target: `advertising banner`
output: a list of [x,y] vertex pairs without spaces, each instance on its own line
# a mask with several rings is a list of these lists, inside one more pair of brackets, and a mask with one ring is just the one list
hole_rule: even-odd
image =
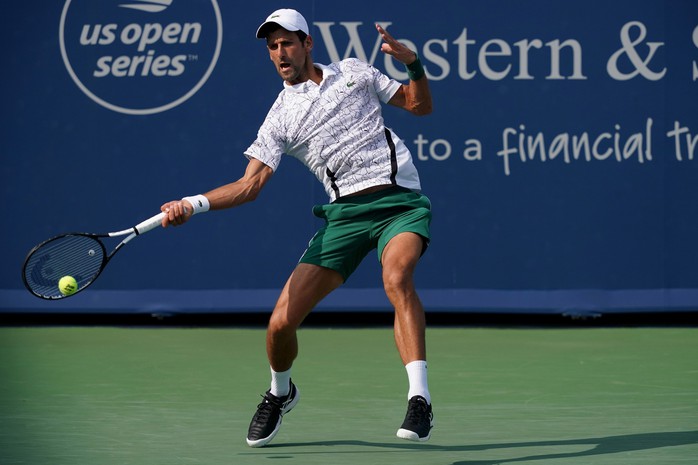
[[[242,177],[247,161],[244,155],[283,85],[256,28],[276,8],[291,7],[302,12],[310,25],[315,63],[326,64],[355,56],[402,83],[408,79],[405,67],[381,51],[377,23],[418,53],[427,73],[434,102],[434,113],[420,117],[386,105],[383,110],[386,125],[406,142],[433,210],[432,242],[417,268],[416,281],[427,311],[587,312],[696,310],[698,300],[698,3],[691,0],[627,0],[575,2],[488,0],[391,3],[295,1],[244,4],[211,0],[66,0],[41,6],[15,1],[1,17],[4,60],[0,183],[4,201],[0,311],[172,312],[268,311],[320,222],[311,213],[312,206],[329,202],[320,182],[294,158],[286,157],[257,200],[240,208],[197,215],[184,227],[153,231],[127,245],[89,290],[58,302],[40,301],[23,288],[20,269],[30,247],[49,237],[68,231],[102,232],[126,228],[158,212],[164,202],[204,192]],[[320,306],[329,310],[388,310],[376,254],[371,252],[345,285]]]

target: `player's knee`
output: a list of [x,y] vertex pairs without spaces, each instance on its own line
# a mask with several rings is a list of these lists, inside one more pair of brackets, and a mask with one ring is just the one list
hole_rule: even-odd
[[299,324],[288,318],[287,313],[275,311],[272,314],[269,321],[267,330],[269,334],[276,335],[283,335],[290,334],[296,331]]
[[270,318],[268,323],[268,327],[267,329],[269,333],[273,334],[285,332],[289,325],[287,319],[280,316],[275,313],[273,313]]
[[399,268],[383,269],[383,284],[385,292],[389,297],[411,292],[413,288],[413,282],[411,273],[404,269]]

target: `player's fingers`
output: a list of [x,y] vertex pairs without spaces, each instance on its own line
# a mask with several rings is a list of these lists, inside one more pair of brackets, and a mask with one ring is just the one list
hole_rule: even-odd
[[375,24],[385,43],[381,44],[381,51],[393,57],[404,64],[413,61],[415,55],[407,46],[395,39],[384,29],[380,25]]
[[181,201],[172,201],[165,204],[160,208],[162,212],[166,213],[162,221],[162,226],[166,227],[170,225],[174,226],[178,226],[186,223],[193,213],[193,207],[188,202],[179,200]]
[[162,205],[160,210],[164,213],[166,213],[163,217],[161,224],[163,228],[165,228],[169,225],[171,224],[171,209],[170,207],[172,202],[168,202],[168,203]]
[[384,29],[380,25],[375,25],[384,43],[381,44],[381,48],[385,53],[390,53],[392,49],[399,45],[399,43]]
[[376,23],[376,27],[383,40],[388,43],[394,43],[396,42],[392,35],[388,32],[382,27]]
[[182,209],[179,201],[173,201],[165,204],[161,207],[161,211],[167,214],[163,216],[162,226],[166,227],[170,225],[175,226],[181,224]]
[[175,212],[175,217],[173,221],[174,225],[181,225],[187,222],[192,215],[193,209],[189,203],[185,201],[174,202],[172,210]]

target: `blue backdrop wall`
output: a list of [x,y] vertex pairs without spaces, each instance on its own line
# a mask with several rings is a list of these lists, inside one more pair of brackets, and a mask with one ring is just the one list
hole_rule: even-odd
[[[316,62],[325,63],[349,56],[361,57],[396,79],[407,79],[403,68],[380,52],[376,22],[419,52],[431,82],[435,113],[421,119],[390,107],[383,111],[387,122],[409,145],[434,210],[433,241],[418,270],[417,282],[428,310],[528,312],[694,310],[698,307],[698,5],[694,0],[526,1],[495,0],[408,2],[396,9],[394,2],[275,1],[245,4],[211,0],[136,1],[70,0],[58,2],[12,2],[0,17],[3,44],[1,170],[3,213],[0,278],[0,311],[214,311],[267,310],[318,225],[311,213],[311,205],[327,201],[320,185],[297,161],[287,158],[258,200],[239,209],[200,215],[184,228],[155,231],[129,245],[90,290],[60,302],[43,302],[23,290],[20,271],[26,251],[43,239],[64,231],[103,231],[122,229],[155,213],[164,201],[205,191],[238,178],[247,164],[243,155],[282,85],[255,28],[278,6],[301,10],[311,24]],[[380,287],[380,269],[371,254],[356,274],[321,306],[327,309],[382,309],[388,306]]]

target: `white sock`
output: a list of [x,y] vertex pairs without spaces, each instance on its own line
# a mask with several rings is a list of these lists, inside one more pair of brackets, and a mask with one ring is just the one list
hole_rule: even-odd
[[276,372],[270,366],[271,374],[271,394],[277,397],[282,397],[287,396],[290,392],[291,369],[286,371],[282,372]]
[[408,400],[417,395],[424,397],[430,405],[431,401],[427,379],[427,362],[422,360],[418,360],[408,363],[405,367],[407,372],[409,385]]

